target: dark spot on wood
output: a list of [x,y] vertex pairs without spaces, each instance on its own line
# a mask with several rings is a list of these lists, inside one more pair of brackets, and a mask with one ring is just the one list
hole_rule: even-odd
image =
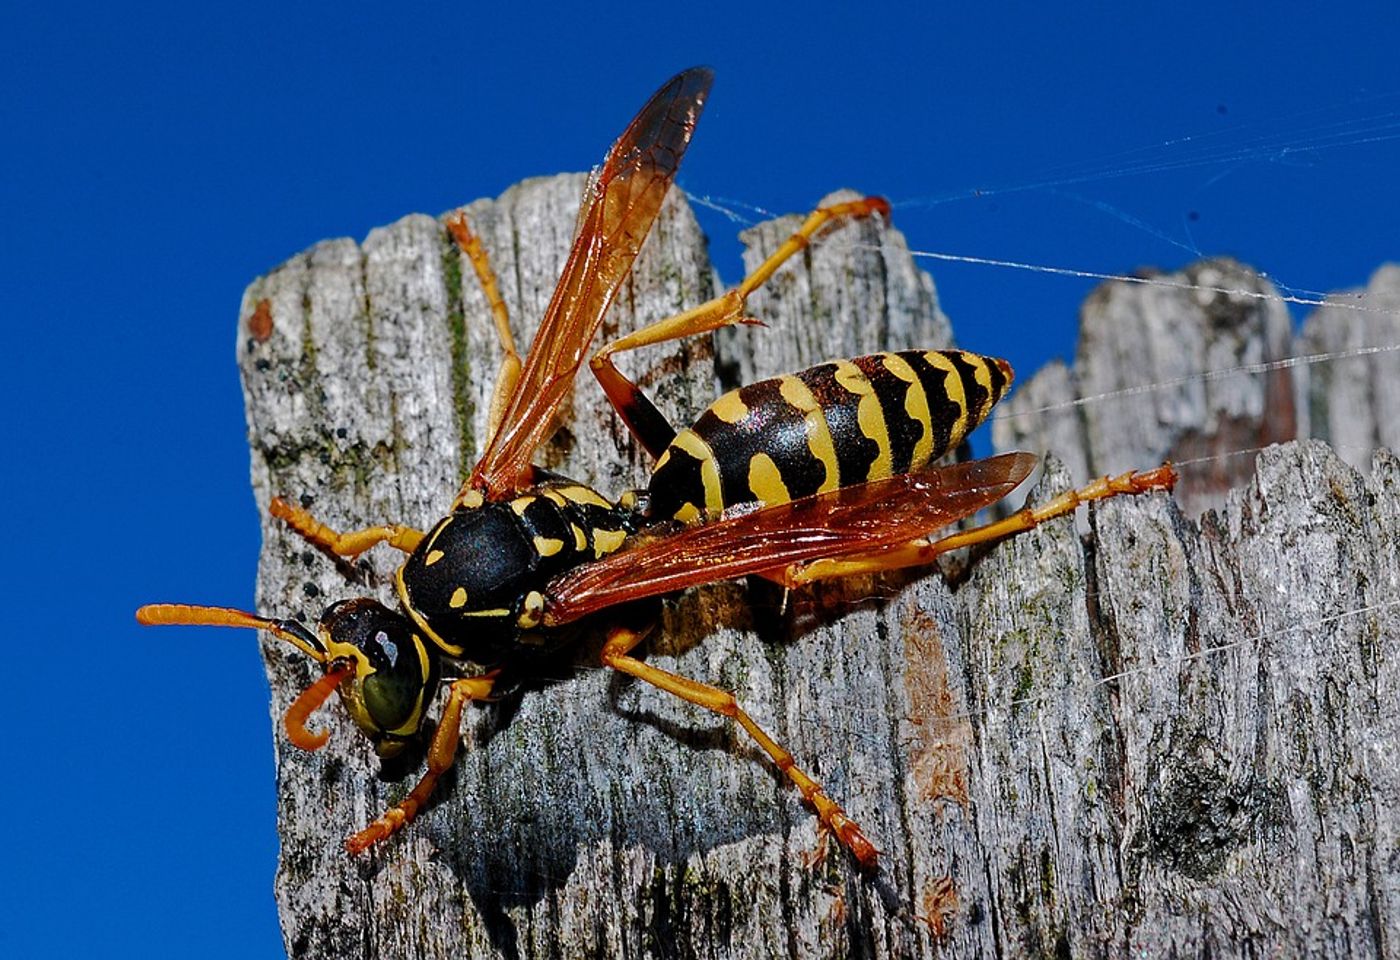
[[1149,792],[1146,829],[1148,855],[1192,879],[1205,882],[1220,873],[1232,853],[1260,839],[1286,816],[1286,799],[1281,788],[1250,777],[1232,782],[1223,761],[1206,745],[1198,743],[1188,754],[1165,758],[1161,774]]

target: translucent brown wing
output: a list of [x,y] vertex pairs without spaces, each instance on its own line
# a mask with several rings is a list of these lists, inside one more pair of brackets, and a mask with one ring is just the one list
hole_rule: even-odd
[[651,98],[613,146],[584,197],[575,242],[496,433],[467,483],[494,499],[508,497],[529,483],[532,456],[553,428],[552,417],[567,394],[603,316],[626,277],[652,225],[689,141],[713,79],[709,68],[693,68],[674,77]]
[[939,529],[999,500],[1023,481],[1035,467],[1036,457],[1026,453],[1010,454],[893,477],[743,513],[646,541],[557,577],[546,590],[545,624],[562,625],[615,604],[713,582],[780,569],[790,564],[862,554],[903,543]]

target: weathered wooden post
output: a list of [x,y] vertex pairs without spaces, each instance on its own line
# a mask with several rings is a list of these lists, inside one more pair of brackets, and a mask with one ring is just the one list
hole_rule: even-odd
[[[364,858],[350,859],[341,843],[412,785],[382,779],[378,762],[338,709],[323,712],[332,743],[313,755],[276,741],[283,853],[276,885],[287,948],[294,957],[756,957],[869,956],[1384,955],[1400,949],[1400,760],[1400,463],[1383,453],[1365,480],[1316,443],[1281,447],[1261,457],[1258,478],[1198,527],[1165,495],[1112,502],[1094,513],[1086,541],[1064,520],[988,551],[955,586],[932,574],[825,586],[789,600],[762,585],[722,584],[669,600],[649,657],[683,674],[726,686],[818,776],[884,851],[880,876],[863,878],[839,849],[815,865],[816,821],[751,745],[711,715],[597,668],[595,642],[536,689],[469,713],[464,754],[436,803],[407,831]],[[356,242],[326,241],[253,283],[243,300],[239,340],[257,499],[303,498],[323,520],[347,528],[391,519],[424,526],[442,514],[479,449],[498,353],[481,293],[439,220],[414,215]],[[667,415],[682,422],[732,382],[884,347],[944,345],[951,334],[898,232],[868,221],[844,225],[749,304],[771,327],[622,358]],[[519,342],[528,345],[570,244],[582,176],[532,180],[466,209],[498,269]],[[688,206],[673,194],[606,326],[625,329],[702,301],[718,288]],[[391,552],[367,554],[353,583],[278,524],[266,520],[257,594],[261,611],[313,618],[330,599],[366,593],[390,600]],[[642,484],[646,464],[586,373],[544,464],[613,492]],[[312,664],[269,644],[274,720],[312,677]],[[750,256],[772,248],[793,226],[782,221],[749,231]],[[1044,489],[1067,487],[1072,478],[1052,461]]]

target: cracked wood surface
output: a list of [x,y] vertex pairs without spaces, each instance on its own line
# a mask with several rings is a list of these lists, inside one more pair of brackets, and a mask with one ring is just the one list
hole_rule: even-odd
[[[1315,441],[1268,450],[1251,482],[1196,525],[1165,495],[1109,503],[1093,513],[1087,541],[1063,520],[988,551],[954,587],[937,574],[826,585],[789,601],[762,584],[717,584],[667,602],[649,660],[730,689],[864,827],[883,852],[881,875],[863,878],[839,850],[814,867],[815,820],[757,750],[716,717],[596,668],[597,637],[524,694],[469,711],[458,769],[415,825],[368,857],[350,860],[340,844],[413,784],[387,777],[338,707],[318,715],[332,742],[317,755],[290,748],[276,721],[314,671],[297,653],[264,643],[274,700],[282,857],[275,885],[289,954],[320,957],[666,957],[1384,955],[1400,950],[1396,639],[1400,634],[1400,463],[1381,453],[1365,479]],[[482,295],[438,220],[414,215],[355,242],[323,242],[249,286],[238,335],[258,504],[291,496],[340,528],[392,520],[425,526],[440,516],[478,451],[498,354]],[[867,221],[838,230],[751,299],[749,311],[771,325],[621,358],[673,421],[684,422],[733,382],[886,347],[941,346],[951,337],[929,279],[916,269],[898,232]],[[530,181],[466,209],[497,267],[518,341],[527,344],[569,247],[582,177]],[[690,210],[673,194],[603,335],[695,305],[717,288]],[[395,555],[381,547],[358,562],[356,585],[279,526],[264,520],[258,609],[313,619],[330,599],[368,592],[388,601]],[[644,483],[646,464],[586,373],[542,463],[614,493]],[[789,218],[747,232],[750,266],[796,225]],[[1051,460],[1036,498],[1084,480]],[[995,341],[965,344],[995,354]]]

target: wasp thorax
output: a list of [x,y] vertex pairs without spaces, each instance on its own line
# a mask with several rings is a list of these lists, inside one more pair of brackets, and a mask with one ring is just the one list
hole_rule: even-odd
[[538,631],[544,619],[544,588],[554,576],[620,548],[632,526],[632,513],[612,505],[590,488],[560,480],[507,501],[481,502],[463,499],[457,510],[430,529],[395,577],[403,610],[430,641],[446,656],[485,667],[502,664],[517,654],[559,641],[557,637]]
[[355,724],[373,741],[380,756],[391,756],[419,732],[427,702],[433,695],[437,679],[436,658],[407,618],[370,598],[358,598],[339,602],[326,609],[320,620],[320,633],[328,654],[327,669],[346,663],[354,667],[354,674],[339,686],[338,691]]

